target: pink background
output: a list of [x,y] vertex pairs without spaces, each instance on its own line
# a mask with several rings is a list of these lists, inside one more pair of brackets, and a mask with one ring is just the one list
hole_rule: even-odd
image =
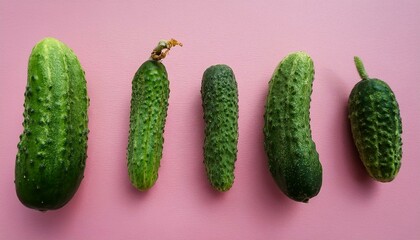
[[[419,127],[420,107],[420,3],[416,1],[349,1],[242,1],[25,1],[2,1],[0,8],[0,239],[328,239],[420,239],[420,146]],[[21,127],[28,56],[34,44],[46,36],[53,36],[68,44],[77,54],[86,72],[91,105],[89,109],[90,127],[88,155],[84,181],[72,201],[61,210],[44,213],[25,208],[17,199],[14,186],[14,164]],[[316,71],[311,106],[312,130],[324,171],[324,181],[320,194],[307,204],[292,202],[280,192],[268,172],[262,134],[264,105],[268,82],[275,67],[284,56],[296,50],[306,50],[314,59]],[[125,153],[127,142],[132,78],[139,65],[148,58],[151,50],[159,40],[172,37],[184,42],[184,48],[176,47],[164,61],[169,74],[171,91],[160,176],[154,188],[146,193],[139,193],[130,185],[127,174]],[[403,161],[400,173],[393,183],[383,184],[370,180],[362,166],[351,138],[346,113],[347,98],[358,77],[353,62],[353,55],[361,56],[370,75],[387,81],[395,92],[400,105],[403,122]],[[216,63],[226,63],[234,69],[239,87],[240,114],[239,123],[240,132],[235,184],[229,192],[221,194],[212,190],[207,181],[202,162],[203,125],[200,92],[201,77],[206,68]]]

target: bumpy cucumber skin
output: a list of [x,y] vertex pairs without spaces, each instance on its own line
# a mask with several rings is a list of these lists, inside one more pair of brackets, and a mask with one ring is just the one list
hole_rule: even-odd
[[357,83],[351,92],[348,103],[349,116],[353,138],[361,159],[370,176],[376,180],[382,182],[389,182],[393,180],[399,171],[401,165],[402,151],[402,141],[401,137],[402,131],[402,126],[399,108],[395,95],[387,83],[378,79],[366,79]]
[[210,67],[205,71],[203,75],[201,88],[202,102],[205,124],[204,158],[204,162],[208,178],[213,188],[219,191],[227,191],[232,187],[235,177],[234,172],[237,153],[238,131],[238,94],[237,83],[232,69],[226,65],[219,64]]
[[307,54],[302,52],[297,52],[289,55],[280,62],[273,75],[269,83],[269,89],[265,109],[265,123],[264,127],[265,143],[265,150],[267,154],[269,162],[269,168],[272,176],[280,189],[290,198],[296,201],[305,202],[319,193],[322,183],[322,168],[316,148],[311,136],[310,121],[310,105],[314,72],[313,62]]
[[127,153],[129,178],[133,186],[142,191],[150,189],[155,183],[158,177],[158,171],[162,155],[164,138],[163,136],[167,113],[169,94],[169,83],[167,73],[165,67],[160,61],[148,60],[141,65],[134,77],[132,83],[132,92],[130,116],[130,125],[128,146]]
[[29,59],[27,85],[25,94],[23,132],[20,137],[15,167],[15,185],[18,198],[27,207],[43,211],[61,208],[71,199],[77,190],[83,177],[87,154],[88,120],[87,112],[89,103],[84,72],[75,54],[64,43],[52,38],[46,38],[39,42],[33,49]]

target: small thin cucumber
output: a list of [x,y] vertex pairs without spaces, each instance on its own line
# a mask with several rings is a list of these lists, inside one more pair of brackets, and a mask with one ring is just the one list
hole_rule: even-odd
[[204,111],[205,128],[204,155],[204,162],[208,178],[213,188],[219,191],[227,191],[232,187],[234,180],[234,171],[237,154],[238,130],[238,94],[237,83],[232,69],[226,65],[220,64],[209,67],[204,73],[202,80],[201,90],[203,111]]

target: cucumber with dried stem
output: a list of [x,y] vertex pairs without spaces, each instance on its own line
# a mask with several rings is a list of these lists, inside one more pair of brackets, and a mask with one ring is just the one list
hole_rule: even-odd
[[132,92],[130,114],[130,122],[127,152],[127,162],[129,178],[133,186],[139,190],[144,191],[152,187],[155,183],[158,177],[158,172],[162,155],[164,136],[163,136],[167,113],[169,94],[169,82],[167,72],[165,67],[161,62],[171,48],[177,45],[183,46],[179,41],[173,39],[166,41],[160,41],[151,54],[150,59],[146,61],[140,66],[135,75],[132,82]]

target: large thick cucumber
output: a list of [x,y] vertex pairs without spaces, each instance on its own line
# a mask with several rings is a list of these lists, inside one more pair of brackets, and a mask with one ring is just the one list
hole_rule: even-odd
[[77,190],[83,177],[87,152],[88,120],[87,112],[89,101],[87,94],[85,74],[74,52],[63,43],[53,38],[45,38],[34,46],[29,59],[27,85],[25,94],[23,131],[18,146],[15,169],[15,182],[17,195],[21,202],[28,207],[44,211],[62,207],[71,199]]

